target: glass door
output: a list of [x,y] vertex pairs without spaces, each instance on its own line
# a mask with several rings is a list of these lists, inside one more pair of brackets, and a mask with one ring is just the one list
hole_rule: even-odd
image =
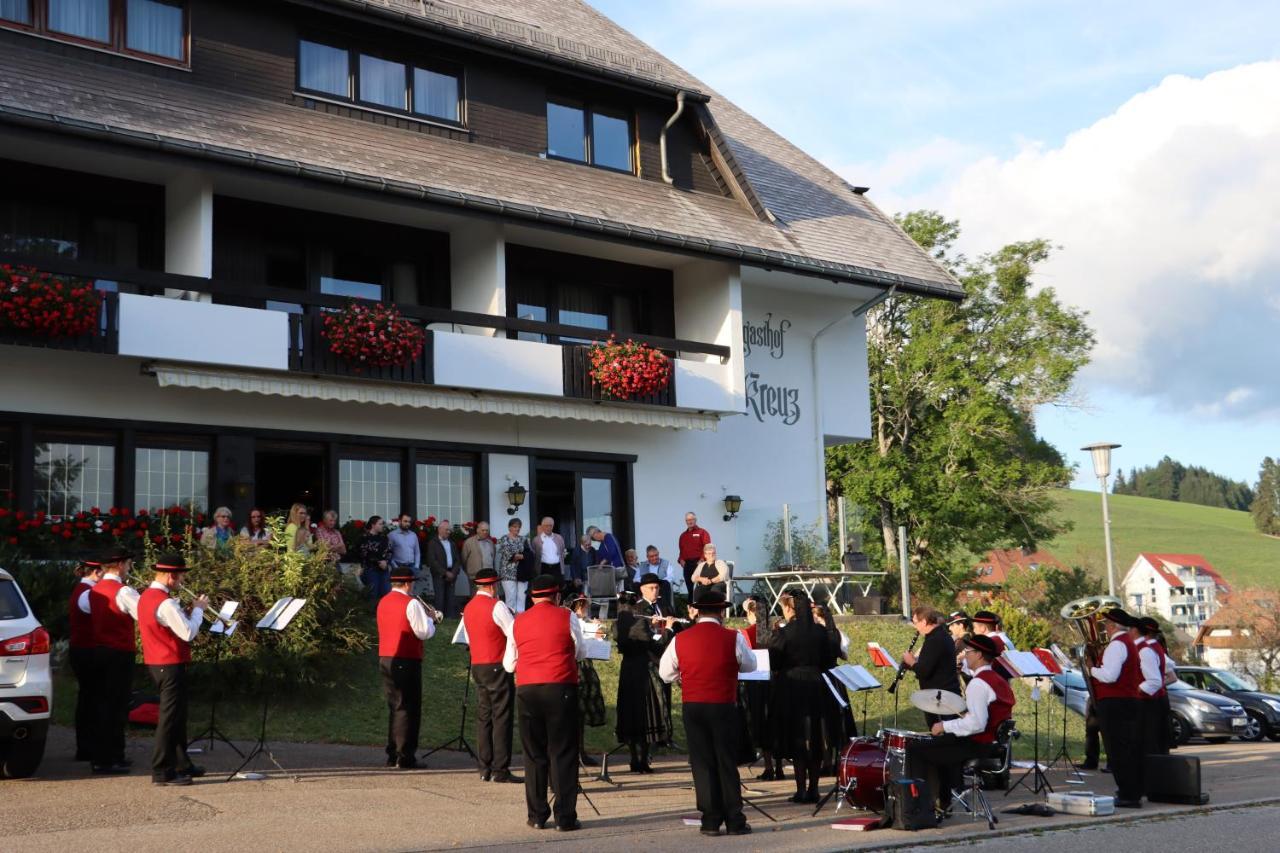
[[[594,525],[607,532],[615,533],[614,506],[614,477],[577,473],[576,493],[578,498],[578,519],[581,524],[580,530],[584,531]],[[574,531],[576,541],[577,531]]]

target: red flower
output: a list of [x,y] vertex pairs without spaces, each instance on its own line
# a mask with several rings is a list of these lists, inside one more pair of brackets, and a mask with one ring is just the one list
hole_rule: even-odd
[[7,542],[11,545],[18,545],[18,536],[9,536]]
[[354,527],[358,530],[362,530],[365,526],[365,521],[358,519],[352,521]]
[[73,532],[70,530],[64,530],[62,534],[62,538],[68,540],[73,537]]

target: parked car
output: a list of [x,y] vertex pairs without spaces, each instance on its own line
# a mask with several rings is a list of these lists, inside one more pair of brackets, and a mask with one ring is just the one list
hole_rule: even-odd
[[33,613],[12,575],[0,568],[0,777],[13,778],[30,776],[36,771],[43,757],[52,707],[52,683],[50,667],[50,637]]
[[[1171,740],[1178,745],[1186,744],[1193,736],[1201,736],[1213,743],[1225,742],[1246,729],[1248,718],[1243,707],[1235,700],[1213,693],[1196,689],[1186,682],[1178,681],[1169,686]],[[1065,706],[1083,717],[1088,699],[1088,693],[1082,676],[1078,671],[1072,670],[1053,678],[1053,692]]]
[[1280,695],[1265,693],[1257,690],[1257,685],[1249,680],[1227,670],[1204,666],[1178,666],[1177,671],[1180,679],[1197,688],[1234,699],[1244,707],[1249,721],[1244,731],[1237,733],[1242,740],[1257,741],[1265,736],[1274,741],[1280,741]]

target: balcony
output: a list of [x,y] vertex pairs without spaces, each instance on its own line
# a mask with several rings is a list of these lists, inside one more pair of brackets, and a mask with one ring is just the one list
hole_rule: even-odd
[[[125,270],[74,261],[0,254],[0,262],[34,267],[56,274],[113,283],[124,293],[106,292],[97,332],[75,339],[48,340],[16,336],[0,337],[0,343],[129,356],[146,359],[261,371],[286,371],[295,375],[407,386],[430,386],[540,397],[557,397],[622,405],[710,412],[735,412],[741,409],[728,362],[730,350],[725,346],[642,335],[626,336],[664,350],[673,360],[672,382],[665,390],[646,398],[626,401],[606,400],[589,378],[588,345],[549,344],[506,337],[508,331],[582,340],[608,339],[609,331],[478,313],[400,305],[401,315],[423,328],[427,338],[422,352],[413,364],[388,368],[358,369],[332,354],[322,332],[324,313],[347,305],[348,298],[267,286],[252,287],[220,281],[133,269]],[[496,334],[466,334],[457,329],[495,330]],[[288,310],[267,309],[268,302],[288,306]]]

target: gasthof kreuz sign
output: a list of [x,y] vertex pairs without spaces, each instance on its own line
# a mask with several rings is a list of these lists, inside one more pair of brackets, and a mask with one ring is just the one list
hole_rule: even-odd
[[771,362],[782,361],[786,355],[786,335],[792,324],[790,320],[780,318],[775,320],[772,312],[767,312],[761,321],[754,323],[748,318],[743,321],[743,343],[744,359],[747,363],[745,387],[746,411],[762,423],[768,420],[778,421],[787,426],[795,425],[801,416],[800,389],[770,382],[768,368]]

